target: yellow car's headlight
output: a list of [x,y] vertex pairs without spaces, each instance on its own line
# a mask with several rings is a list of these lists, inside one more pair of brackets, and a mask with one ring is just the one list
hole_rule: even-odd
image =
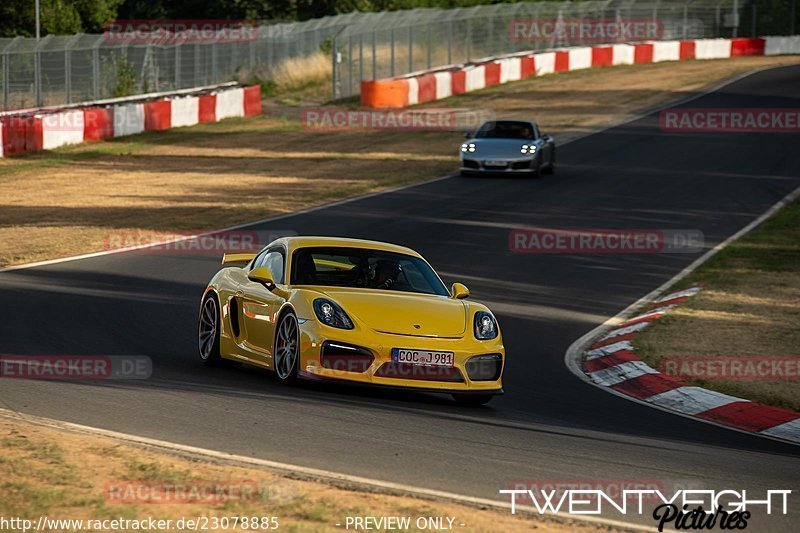
[[333,301],[323,298],[314,299],[313,305],[315,313],[319,321],[326,325],[337,328],[344,329],[353,329],[354,325],[352,321],[342,308]]
[[479,340],[487,340],[496,338],[498,334],[498,330],[496,321],[492,314],[484,311],[480,311],[475,314],[474,323],[474,330],[475,338]]

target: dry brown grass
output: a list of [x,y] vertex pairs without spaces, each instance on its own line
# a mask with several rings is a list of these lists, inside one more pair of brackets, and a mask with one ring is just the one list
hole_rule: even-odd
[[[52,519],[145,519],[176,519],[203,516],[233,517],[274,516],[278,518],[281,530],[304,532],[341,531],[346,516],[451,516],[468,531],[535,531],[547,533],[574,531],[584,533],[600,529],[495,511],[477,509],[461,505],[338,488],[322,483],[294,480],[268,471],[217,464],[160,453],[120,443],[109,438],[73,433],[4,418],[0,420],[0,516],[36,519],[44,514]],[[235,502],[189,503],[162,502],[156,503],[139,502],[125,503],[106,498],[106,487],[110,482],[114,485],[144,483],[181,487],[216,485],[253,489],[253,496]],[[240,527],[226,531],[247,531]]]
[[[457,169],[458,132],[349,131],[311,131],[301,129],[297,119],[266,116],[250,119],[233,119],[224,122],[65,148],[52,152],[0,160],[0,265],[18,264],[104,249],[105,236],[110,232],[134,230],[174,231],[219,228],[437,176]],[[498,116],[530,116],[538,119],[545,131],[564,136],[612,121],[647,106],[679,97],[699,87],[760,66],[797,62],[800,58],[741,58],[733,60],[657,64],[582,71],[525,80],[430,105],[492,110]]]
[[[683,284],[699,283],[705,286],[704,290],[638,335],[635,344],[643,359],[652,366],[657,366],[661,358],[669,356],[733,356],[745,361],[757,361],[765,357],[793,357],[800,362],[800,201],[785,208],[766,224],[725,250],[688,279]],[[695,384],[729,394],[800,411],[800,378],[774,375],[768,379],[750,380],[688,380]]]
[[[292,105],[303,103],[321,103],[330,100],[332,74],[330,53],[319,52],[305,56],[287,59],[268,72],[257,71],[253,72],[243,71],[240,74],[241,81],[262,83],[268,88],[268,92],[278,103]],[[395,73],[398,75],[427,68],[428,52],[424,46],[415,43],[410,51],[407,44],[398,43],[394,50]],[[372,78],[373,59],[371,43],[365,42],[360,57],[360,66],[358,43],[354,41],[352,79],[349,67],[343,64],[339,75],[343,77],[341,81],[346,87],[348,83],[359,84],[362,73],[367,80]],[[384,44],[377,44],[374,61],[377,78],[391,76],[392,49]],[[447,64],[447,48],[437,48],[431,51],[430,60],[432,66]],[[346,40],[340,44],[342,53],[349,53]]]

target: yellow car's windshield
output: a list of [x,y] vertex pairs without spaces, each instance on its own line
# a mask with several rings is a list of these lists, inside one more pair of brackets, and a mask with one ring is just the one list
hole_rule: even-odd
[[378,289],[442,295],[449,295],[448,291],[428,264],[420,258],[398,253],[368,249],[344,247],[311,247],[299,249],[293,253],[291,283],[295,285],[315,285]]

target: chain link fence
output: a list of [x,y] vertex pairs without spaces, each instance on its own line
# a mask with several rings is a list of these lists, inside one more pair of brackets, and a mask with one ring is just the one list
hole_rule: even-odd
[[[3,110],[59,105],[151,92],[160,92],[251,78],[256,73],[262,80],[287,60],[324,54],[331,60],[333,101],[360,94],[360,81],[400,75],[440,65],[461,63],[499,54],[574,45],[634,40],[795,34],[798,19],[797,0],[592,0],[580,2],[528,2],[486,5],[453,9],[420,9],[372,13],[357,12],[294,23],[266,25],[254,28],[247,39],[228,39],[222,34],[195,40],[179,33],[148,38],[110,38],[108,34],[49,35],[39,40],[21,37],[0,39],[0,101]],[[611,34],[611,30],[627,27],[645,29],[644,33]]]
[[607,0],[575,2],[531,2],[485,5],[454,9],[417,9],[402,12],[367,14],[337,34],[333,43],[333,77],[332,98],[336,100],[360,95],[360,81],[378,79],[411,73],[437,66],[470,62],[482,58],[529,50],[543,50],[557,47],[633,41],[795,34],[798,15],[795,0],[761,0],[754,2],[738,0]]
[[245,38],[231,39],[229,32],[221,31],[199,37],[190,33],[159,32],[152,36],[145,34],[81,34],[66,36],[47,35],[38,41],[34,38],[0,38],[0,102],[3,110],[59,105],[152,92],[168,91],[227,82],[248,77],[257,72],[263,77],[286,60],[317,53],[358,14],[326,17],[305,22],[268,25],[251,28]]

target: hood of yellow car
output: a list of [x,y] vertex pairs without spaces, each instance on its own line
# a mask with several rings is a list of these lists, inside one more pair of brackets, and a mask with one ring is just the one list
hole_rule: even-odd
[[379,332],[403,335],[435,337],[461,338],[466,330],[467,316],[466,306],[459,300],[454,300],[447,297],[386,290],[338,288],[326,287],[319,291],[340,305],[351,318],[358,321]]

